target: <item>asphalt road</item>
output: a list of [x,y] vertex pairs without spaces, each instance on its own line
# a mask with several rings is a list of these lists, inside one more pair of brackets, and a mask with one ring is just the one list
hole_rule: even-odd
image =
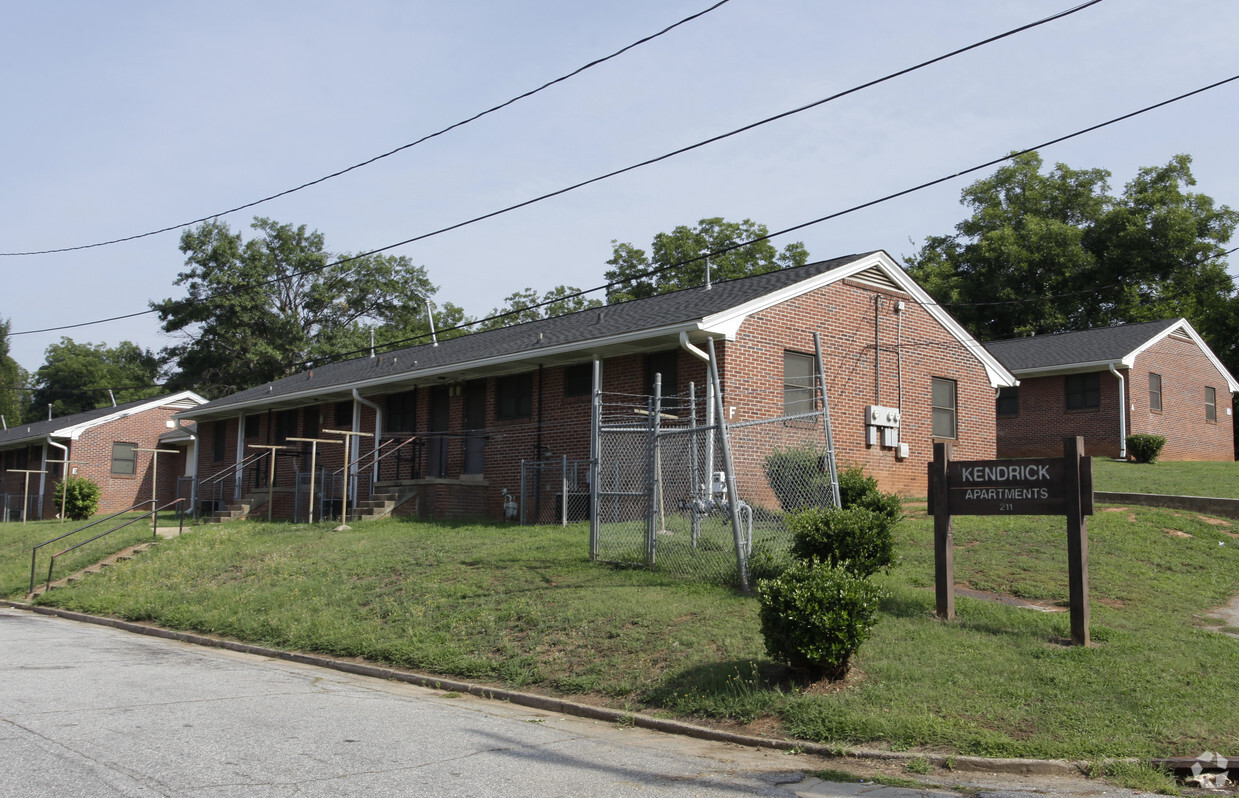
[[[766,796],[902,798],[954,793],[818,781],[804,772],[838,763],[592,721],[262,657],[197,646],[0,607],[0,796],[18,798],[190,796],[197,798],[292,796],[595,796]],[[1044,794],[1044,785],[988,784],[979,794],[996,796]],[[1055,790],[1049,794],[1133,795],[1098,784],[1085,784],[1085,791]]]

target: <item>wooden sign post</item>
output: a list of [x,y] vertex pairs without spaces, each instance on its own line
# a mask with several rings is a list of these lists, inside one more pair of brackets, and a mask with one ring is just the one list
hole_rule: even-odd
[[1066,516],[1071,630],[1073,643],[1088,646],[1089,633],[1087,516],[1093,514],[1093,490],[1091,458],[1085,456],[1082,436],[1064,439],[1064,457],[1021,460],[951,461],[949,443],[934,444],[934,459],[929,465],[929,512],[934,516],[936,606],[938,618],[954,618],[953,535],[952,516],[957,515],[1062,515]]

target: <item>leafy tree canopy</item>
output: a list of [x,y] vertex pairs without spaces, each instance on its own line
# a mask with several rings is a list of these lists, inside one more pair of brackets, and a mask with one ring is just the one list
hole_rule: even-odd
[[1028,152],[963,190],[962,201],[973,213],[957,225],[955,234],[930,237],[907,264],[911,275],[981,341],[1184,316],[1213,344],[1223,332],[1215,314],[1229,303],[1235,288],[1221,257],[1239,220],[1239,214],[1205,195],[1186,190],[1195,184],[1188,155],[1177,155],[1164,166],[1143,168],[1118,197],[1110,194],[1106,169],[1075,170],[1061,163],[1045,173],[1040,155]]
[[[696,227],[678,226],[670,233],[659,233],[654,238],[650,255],[631,244],[612,241],[613,253],[607,264],[613,268],[605,272],[606,281],[616,284],[608,294],[608,304],[704,285],[706,265],[703,255],[709,254],[711,280],[728,280],[803,265],[807,262],[808,253],[802,242],[790,243],[781,252],[767,239],[740,246],[744,242],[768,235],[768,227],[746,219],[739,223],[726,221],[719,216],[700,220]],[[652,275],[642,276],[651,269],[664,269]],[[696,258],[700,259],[672,268],[674,264],[683,263]]]
[[0,320],[0,413],[7,424],[15,425],[23,421],[27,405],[26,394],[19,389],[24,386],[28,377],[27,372],[10,356],[10,344],[8,336],[11,326],[11,320]]
[[[377,345],[429,334],[427,307],[437,290],[424,269],[402,256],[370,255],[349,260],[326,252],[321,233],[259,217],[250,225],[259,235],[247,241],[224,222],[212,221],[184,232],[180,245],[188,267],[174,283],[185,287],[185,296],[153,303],[167,332],[178,335],[182,341],[161,351],[164,362],[174,366],[173,381],[214,398],[295,373],[306,366],[365,352],[373,329]],[[463,311],[449,303],[436,311],[436,324],[450,327],[464,319]]]
[[540,296],[534,288],[527,288],[509,295],[503,307],[492,309],[487,320],[478,325],[478,330],[489,330],[561,315],[602,306],[602,300],[577,295],[582,290],[572,286],[560,285]]
[[49,405],[54,418],[110,405],[114,396],[117,404],[160,395],[167,391],[156,384],[159,374],[159,361],[154,353],[127,340],[111,348],[104,344],[78,343],[63,336],[59,342],[51,345],[45,350],[45,360],[32,377],[35,389],[31,401],[30,417],[46,418]]

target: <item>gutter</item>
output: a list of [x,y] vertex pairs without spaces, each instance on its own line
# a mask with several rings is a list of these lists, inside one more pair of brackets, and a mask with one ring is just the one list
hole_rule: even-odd
[[1127,427],[1126,423],[1127,407],[1125,381],[1121,373],[1119,373],[1112,362],[1109,366],[1109,371],[1118,379],[1119,387],[1119,437],[1120,443],[1119,460],[1127,460],[1127,455],[1126,447]]

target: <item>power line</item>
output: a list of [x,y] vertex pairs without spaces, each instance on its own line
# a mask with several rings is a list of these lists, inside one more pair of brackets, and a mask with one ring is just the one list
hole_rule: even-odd
[[[671,158],[842,98],[969,51],[1076,13],[1103,0],[1090,0],[1081,5],[974,43],[804,105],[780,113],[650,159],[460,222],[381,247],[283,277],[236,287],[205,297],[201,301],[228,296],[274,284],[284,279],[300,277],[382,253],[395,248],[436,236],[520,209],[570,192]],[[115,321],[158,312],[153,308],[144,311],[69,325],[8,333],[18,335],[53,332]],[[570,299],[599,289],[558,298]],[[968,172],[961,172],[936,182],[942,182]],[[746,243],[754,243],[782,233],[777,233]],[[705,256],[683,262],[691,263]],[[791,230],[811,224],[807,223]]]
[[246,210],[319,184],[369,165],[440,136],[534,95],[559,83],[564,82],[589,69],[613,59],[628,51],[657,38],[726,4],[729,0],[720,0],[709,7],[630,44],[606,56],[594,60],[570,72],[465,119],[391,150],[321,177],[265,197],[222,211],[206,215],[193,220],[172,225],[142,233],[89,244],[50,249],[20,252],[0,252],[0,257],[12,257],[60,253],[101,247],[157,235]]

